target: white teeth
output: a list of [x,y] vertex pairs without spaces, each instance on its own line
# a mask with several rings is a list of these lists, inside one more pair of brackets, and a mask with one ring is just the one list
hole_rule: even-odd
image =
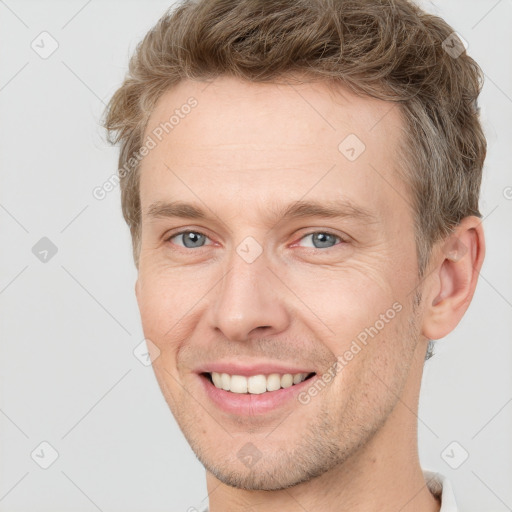
[[284,374],[281,378],[281,387],[285,388],[289,387],[293,385],[293,382],[294,376],[290,374]]
[[247,380],[248,384],[247,387],[247,391],[252,394],[259,394],[263,393],[267,391],[266,386],[266,379],[264,375],[256,375],[248,378]]
[[297,384],[301,382],[303,380],[302,378],[302,374],[295,374],[293,377],[293,384]]
[[230,391],[236,393],[247,393],[248,381],[247,377],[237,375],[233,375],[232,377],[231,375]]
[[222,373],[221,376],[221,385],[222,389],[229,391],[230,389],[230,381],[231,379],[229,375],[225,373]]
[[304,381],[308,374],[307,373],[287,374],[282,375],[277,373],[266,375],[261,374],[248,377],[237,375],[230,375],[226,373],[222,373],[212,372],[211,375],[213,383],[217,388],[241,394],[247,393],[252,394],[260,394],[269,391],[275,391],[281,388],[286,388]]
[[266,384],[267,391],[274,391],[280,389],[281,385],[281,376],[278,374],[272,374],[268,376],[267,375]]
[[220,374],[216,372],[215,372],[211,374],[214,385],[218,388],[222,388],[222,378]]

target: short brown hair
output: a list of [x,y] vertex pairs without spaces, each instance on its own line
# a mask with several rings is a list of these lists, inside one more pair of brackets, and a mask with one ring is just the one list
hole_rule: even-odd
[[[433,244],[447,236],[464,217],[471,215],[482,216],[477,208],[486,143],[478,117],[477,99],[482,85],[482,73],[475,61],[466,54],[452,28],[441,18],[426,13],[407,0],[186,0],[177,7],[168,10],[138,46],[130,61],[128,74],[107,105],[104,122],[111,144],[120,143],[119,169],[125,169],[120,179],[123,215],[131,230],[134,260],[137,267],[140,252],[141,220],[139,185],[139,162],[131,158],[143,144],[143,137],[149,116],[162,94],[184,79],[211,80],[218,76],[228,75],[255,82],[271,82],[296,73],[348,87],[355,92],[395,103],[401,110],[405,123],[402,145],[403,161],[399,172],[409,187],[414,214],[419,274],[423,275]],[[444,51],[455,47],[459,52]]]

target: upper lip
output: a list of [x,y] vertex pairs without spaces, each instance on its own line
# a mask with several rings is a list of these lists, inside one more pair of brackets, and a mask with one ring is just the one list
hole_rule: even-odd
[[315,372],[310,368],[300,367],[293,365],[279,364],[267,362],[242,364],[239,362],[221,362],[220,361],[201,366],[195,370],[198,373],[210,373],[214,372],[219,373],[226,373],[230,375],[234,375],[249,376],[262,374],[267,375],[274,373],[283,374],[290,374],[305,373],[307,374]]

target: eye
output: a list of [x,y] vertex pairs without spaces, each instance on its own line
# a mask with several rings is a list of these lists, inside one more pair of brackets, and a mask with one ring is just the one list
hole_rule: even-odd
[[171,236],[165,240],[170,242],[174,239],[180,239],[181,236],[182,243],[177,243],[177,245],[187,248],[199,248],[203,246],[203,244],[208,238],[207,236],[199,232],[193,231],[182,231]]
[[299,240],[310,240],[310,244],[305,246],[307,247],[318,249],[330,248],[336,245],[336,240],[343,241],[340,236],[327,232],[320,231],[318,232],[313,232],[305,235]]
[[[305,247],[316,249],[327,249],[345,241],[341,237],[332,233],[323,231],[317,231],[305,235],[300,238],[299,242],[293,245],[298,245],[300,241],[309,239],[309,243],[303,246]],[[202,233],[195,231],[187,230],[172,235],[165,240],[174,244],[188,249],[199,248],[203,247],[208,237]],[[181,240],[181,243],[176,243],[173,239]]]

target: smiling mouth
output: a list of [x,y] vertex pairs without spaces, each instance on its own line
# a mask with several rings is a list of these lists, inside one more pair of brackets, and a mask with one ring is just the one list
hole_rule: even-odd
[[239,375],[230,375],[226,373],[210,372],[204,372],[201,375],[208,380],[215,387],[222,390],[237,394],[258,394],[269,393],[293,386],[311,378],[317,374],[314,372],[309,373],[285,374],[272,373],[267,375],[260,374],[247,377]]

